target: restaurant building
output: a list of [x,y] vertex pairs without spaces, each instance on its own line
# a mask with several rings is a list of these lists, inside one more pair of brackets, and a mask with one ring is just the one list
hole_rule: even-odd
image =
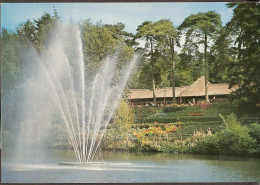
[[[188,86],[175,87],[175,95],[176,101],[178,104],[183,103],[196,103],[201,102],[205,100],[205,78],[206,77],[202,76],[192,84]],[[136,106],[140,105],[144,106],[153,105],[153,91],[148,89],[130,89],[130,92],[128,98],[129,101],[132,106]],[[208,83],[208,90],[209,100],[211,101],[215,101],[227,99],[228,95],[233,91],[236,89],[234,88],[228,88],[228,84],[224,83],[220,84],[213,84],[209,82]],[[162,105],[171,104],[172,102],[172,87],[168,87],[166,88],[159,88],[155,90],[156,101],[157,105]]]

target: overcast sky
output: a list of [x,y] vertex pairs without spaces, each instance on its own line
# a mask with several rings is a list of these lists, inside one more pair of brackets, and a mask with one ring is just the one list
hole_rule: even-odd
[[232,10],[226,7],[226,3],[219,2],[183,3],[178,3],[174,2],[172,3],[19,3],[1,4],[1,26],[11,31],[15,31],[15,29],[19,24],[28,20],[38,19],[44,12],[53,13],[53,7],[55,7],[63,22],[72,22],[76,23],[90,18],[94,22],[101,21],[106,24],[114,24],[120,22],[124,23],[126,26],[125,30],[135,34],[137,26],[146,20],[155,21],[162,19],[169,19],[173,22],[175,26],[179,26],[185,18],[192,13],[205,12],[210,10],[214,10],[221,15],[223,25],[230,20],[232,16]]

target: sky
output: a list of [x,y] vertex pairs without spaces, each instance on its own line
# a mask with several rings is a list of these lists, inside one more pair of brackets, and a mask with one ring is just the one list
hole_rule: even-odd
[[44,12],[53,13],[53,8],[55,7],[61,19],[64,23],[69,22],[77,23],[90,18],[94,23],[101,20],[105,24],[114,24],[121,22],[125,24],[125,30],[132,33],[136,33],[136,27],[145,21],[156,21],[162,19],[169,19],[173,22],[175,26],[179,26],[185,18],[191,14],[213,10],[220,14],[222,19],[222,24],[226,24],[232,17],[232,9],[226,8],[226,3],[218,2],[196,2],[189,3],[185,2],[159,3],[151,3],[13,3],[1,4],[1,26],[11,31],[15,31],[16,27],[20,24],[28,20],[39,19]]

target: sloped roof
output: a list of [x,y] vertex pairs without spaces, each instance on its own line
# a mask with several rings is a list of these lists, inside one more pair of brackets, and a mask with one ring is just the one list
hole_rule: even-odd
[[[130,90],[130,94],[128,98],[129,100],[131,94],[131,99],[144,99],[153,98],[153,91],[148,89],[132,89]],[[166,87],[168,88],[160,88],[155,90],[155,94],[157,98],[163,98],[164,96],[167,97],[172,97],[172,88],[170,87]],[[189,86],[184,86],[182,87],[176,87],[175,90],[175,97],[179,97],[181,92],[186,88]]]
[[[205,78],[206,77],[202,76],[198,79],[192,84],[181,93],[182,98],[183,97],[188,96],[205,96]],[[208,83],[208,87],[210,85],[209,81]]]
[[[182,97],[199,96],[205,96],[205,78],[206,77],[202,76],[191,85],[182,92],[181,95]],[[208,83],[208,95],[226,95],[230,94],[233,90],[236,90],[233,88],[229,89],[228,86],[229,85],[225,83],[219,84],[211,84],[209,81]]]
[[[206,77],[202,76],[192,84],[189,86],[175,87],[175,97],[184,97],[201,96],[205,96],[205,78]],[[221,84],[212,84],[208,81],[208,95],[227,95],[231,93],[236,88],[232,88],[230,89],[228,88],[228,84],[223,83]],[[131,99],[146,99],[153,98],[153,91],[148,89],[130,89],[130,92],[128,98],[129,100],[131,95]],[[167,87],[165,88],[160,88],[155,90],[156,99],[157,98],[172,97],[172,87]]]

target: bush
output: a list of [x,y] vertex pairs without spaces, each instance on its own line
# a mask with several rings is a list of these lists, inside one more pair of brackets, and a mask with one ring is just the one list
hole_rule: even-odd
[[256,139],[256,140],[259,146],[260,144],[260,124],[254,123],[255,124],[251,124],[249,127],[250,131],[249,130],[249,134],[252,138]]
[[219,151],[218,143],[219,144],[218,138],[214,135],[210,135],[212,136],[207,136],[202,139],[198,142],[196,144],[192,149],[192,150],[194,153],[207,154],[217,154],[221,153]]
[[131,146],[133,143],[133,130],[131,127],[134,121],[134,116],[133,111],[126,102],[125,100],[121,101],[118,108],[113,117],[113,122],[110,126],[109,124],[109,129],[105,132],[103,141],[101,146],[105,149],[110,150],[128,150]]
[[159,145],[158,150],[159,152],[168,153],[184,153],[188,152],[188,149],[190,149],[186,146],[173,144],[173,143],[168,142],[164,141],[166,142],[160,142]]
[[249,128],[246,126],[242,126],[238,121],[234,114],[232,114],[226,117],[220,116],[223,120],[226,127],[225,129],[219,132],[212,136],[207,136],[203,138],[197,142],[193,149],[193,152],[198,153],[220,154],[249,154],[253,152],[257,148],[256,145],[256,140],[249,135]]
[[237,108],[236,112],[240,115],[247,114],[258,114],[259,116],[260,111],[260,107],[256,106],[255,102],[250,102],[240,101],[237,107]]
[[174,112],[182,110],[186,108],[187,107],[181,106],[174,106],[172,107],[165,107],[163,110],[163,112],[167,113],[170,112]]
[[234,114],[232,114],[226,117],[221,116],[222,120],[223,119],[225,126],[226,124],[226,129],[218,133],[217,136],[219,140],[220,153],[223,154],[248,154],[250,149],[254,149],[256,142],[249,134],[249,128],[246,126],[242,126],[240,122],[238,122],[238,121]]
[[148,123],[156,122],[163,123],[168,123],[181,121],[182,122],[198,122],[215,121],[221,121],[221,118],[218,116],[181,116],[177,117],[155,117],[145,118],[141,120],[141,122]]
[[133,111],[135,115],[136,119],[139,119],[139,114],[140,112],[143,118],[146,117],[151,116],[149,115],[157,114],[162,111],[162,107],[153,107],[150,106],[146,107],[136,107],[132,108]]

